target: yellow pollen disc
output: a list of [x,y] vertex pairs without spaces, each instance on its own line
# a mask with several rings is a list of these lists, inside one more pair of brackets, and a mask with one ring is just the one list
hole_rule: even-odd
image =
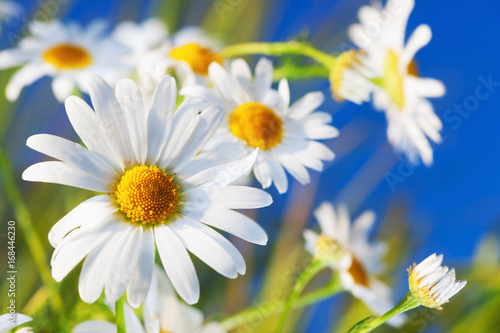
[[339,90],[342,84],[344,71],[348,68],[351,67],[354,62],[358,62],[357,55],[363,51],[355,50],[350,50],[340,54],[336,60],[334,68],[330,72],[329,79],[332,91],[332,96],[336,101],[341,102],[344,100],[340,95]]
[[341,259],[343,252],[339,244],[334,240],[323,234],[321,234],[318,239],[316,245],[316,257],[323,261],[331,263],[335,263]]
[[91,64],[92,58],[90,54],[83,48],[79,46],[70,44],[59,44],[49,49],[43,53],[43,59],[47,62],[51,64],[59,69],[64,70],[77,69],[84,68]]
[[359,285],[369,288],[369,280],[368,275],[362,264],[354,257],[353,256],[351,265],[348,271],[351,276],[356,284]]
[[403,79],[401,74],[398,68],[398,56],[393,50],[389,50],[386,60],[384,70],[383,81],[383,85],[385,89],[397,107],[402,111],[404,107],[405,98],[404,94],[403,83]]
[[171,50],[170,55],[173,58],[180,61],[185,61],[192,69],[195,73],[203,75],[207,75],[209,66],[212,62],[216,62],[222,64],[223,60],[222,56],[218,54],[213,52],[208,48],[202,47],[197,44],[193,43],[189,43],[184,45],[177,47]]
[[150,166],[140,165],[126,171],[121,178],[114,193],[120,211],[124,213],[131,222],[146,225],[153,225],[159,223],[166,223],[170,221],[179,210],[179,185],[175,183],[172,176],[155,166]]
[[262,104],[255,102],[249,102],[241,105],[231,113],[229,121],[229,127],[232,134],[245,141],[249,146],[266,150],[274,147],[280,143],[283,137],[283,123],[280,117],[269,108]]

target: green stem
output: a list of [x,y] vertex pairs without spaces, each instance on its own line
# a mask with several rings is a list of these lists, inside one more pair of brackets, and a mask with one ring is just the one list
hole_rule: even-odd
[[125,317],[124,310],[124,297],[122,296],[116,303],[116,317],[117,333],[126,333]]
[[290,294],[287,298],[284,303],[283,310],[279,319],[278,324],[274,332],[276,333],[280,333],[283,329],[287,316],[294,302],[311,279],[320,271],[327,266],[325,262],[318,260],[314,259],[311,263],[298,278]]
[[325,67],[329,70],[333,67],[336,57],[323,52],[308,44],[301,42],[292,41],[288,42],[266,43],[254,42],[256,43],[244,43],[232,45],[225,48],[220,53],[225,57],[232,57],[253,54],[261,54],[275,56],[281,56],[287,54],[297,54],[309,57],[309,58],[313,59]]
[[[255,320],[256,318],[261,319],[266,318],[275,314],[279,313],[283,310],[285,302],[284,300],[279,300],[273,301],[266,302],[244,310],[221,321],[220,323],[227,332],[237,327]],[[296,299],[296,301],[292,304],[292,308],[302,308],[331,297],[343,290],[339,280],[337,278],[332,280],[327,285]]]
[[274,81],[278,81],[282,78],[286,78],[289,80],[301,80],[315,78],[329,79],[329,73],[322,65],[302,66],[299,67],[286,65],[274,69],[273,77]]
[[51,296],[49,299],[55,309],[61,314],[63,309],[62,300],[57,291],[57,287],[54,284],[48,264],[48,260],[40,239],[33,225],[32,219],[28,209],[22,198],[20,190],[17,186],[10,162],[3,148],[0,145],[0,172],[5,191],[10,202],[13,208],[16,219],[16,223],[20,226],[22,232],[26,240],[27,245],[40,274],[42,281],[47,288],[52,291]]
[[418,300],[409,292],[403,300],[392,309],[382,315],[378,317],[371,317],[367,318],[356,324],[347,332],[349,333],[365,333],[370,332],[381,325],[386,322],[393,317],[397,315],[419,306],[420,304]]

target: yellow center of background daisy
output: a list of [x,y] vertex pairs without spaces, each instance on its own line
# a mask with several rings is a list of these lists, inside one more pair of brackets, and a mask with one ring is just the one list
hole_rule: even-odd
[[356,284],[359,285],[369,288],[369,282],[368,275],[362,264],[354,257],[352,257],[352,262],[350,267],[348,271],[351,276]]
[[79,46],[70,44],[59,44],[49,49],[43,53],[43,59],[47,62],[51,64],[61,70],[78,69],[86,67],[91,64],[92,58],[90,54],[83,48]]
[[256,102],[249,102],[241,105],[230,114],[229,127],[232,134],[245,141],[249,146],[266,150],[274,147],[280,143],[283,137],[283,123],[280,117],[274,113],[271,109],[264,105]]
[[197,44],[193,43],[189,43],[182,46],[177,47],[171,50],[170,55],[173,58],[180,61],[184,61],[189,64],[189,65],[195,73],[203,75],[207,75],[209,66],[212,62],[216,62],[222,64],[223,60],[222,56],[211,51],[210,49],[202,47]]
[[383,85],[387,92],[396,106],[401,110],[403,110],[405,100],[403,84],[403,79],[398,67],[398,56],[393,50],[389,50],[386,60],[385,67],[384,66]]
[[148,224],[153,225],[159,223],[166,223],[170,219],[178,212],[179,204],[179,185],[175,183],[172,176],[155,166],[150,166],[140,165],[126,171],[121,178],[114,193],[119,209],[134,223]]
[[316,257],[325,262],[334,263],[341,259],[342,255],[342,250],[338,243],[324,234],[321,234],[318,239],[316,243]]

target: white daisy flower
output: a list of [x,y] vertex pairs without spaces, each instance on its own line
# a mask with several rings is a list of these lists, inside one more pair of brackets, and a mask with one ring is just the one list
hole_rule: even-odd
[[82,92],[88,93],[87,81],[89,74],[96,74],[102,76],[108,83],[113,84],[120,78],[126,75],[129,71],[130,67],[122,60],[127,53],[129,49],[110,38],[104,35],[104,31],[106,26],[103,21],[97,20],[84,29],[76,23],[64,24],[58,21],[52,21],[47,23],[35,22],[30,25],[31,36],[22,39],[16,48],[0,51],[0,70],[21,65],[23,66],[11,77],[6,89],[6,96],[11,102],[18,98],[22,88],[31,84],[45,75],[53,77],[52,89],[57,99],[61,102],[72,93],[75,86]]
[[414,5],[414,0],[388,0],[386,7],[374,6],[363,6],[359,11],[359,17],[360,23],[350,27],[349,34],[354,43],[364,52],[364,65],[372,69],[376,73],[368,75],[373,83],[373,101],[376,109],[385,110],[388,123],[387,135],[389,140],[396,150],[405,153],[412,163],[418,163],[419,156],[426,165],[432,164],[433,158],[433,151],[428,139],[438,144],[442,140],[439,132],[443,126],[440,120],[435,114],[432,105],[426,98],[439,97],[445,94],[445,86],[438,80],[420,77],[414,60],[415,53],[431,41],[431,29],[426,25],[419,25],[405,44],[405,34],[407,22]]
[[337,129],[329,125],[332,119],[329,113],[314,111],[324,101],[322,92],[310,92],[290,106],[290,94],[287,79],[280,82],[278,91],[272,89],[273,65],[268,59],[262,58],[256,66],[254,79],[247,63],[242,58],[233,61],[229,72],[217,63],[212,63],[208,71],[214,90],[200,85],[185,87],[180,92],[188,97],[200,98],[225,109],[226,116],[222,126],[210,144],[216,146],[221,142],[232,142],[240,146],[240,153],[249,152],[259,147],[259,155],[253,170],[255,176],[264,188],[268,188],[273,182],[280,193],[287,192],[288,184],[285,169],[302,184],[308,184],[311,179],[306,167],[319,171],[323,169],[323,161],[331,161],[334,157],[333,152],[323,144],[314,140],[328,139],[338,136]]
[[[6,333],[10,331],[14,328],[18,326],[22,325],[32,320],[33,319],[23,314],[17,313],[8,313],[0,316],[0,333]],[[15,331],[18,333],[25,333],[32,332],[30,327],[25,327]]]
[[119,80],[115,93],[100,77],[93,76],[89,84],[90,95],[95,112],[80,98],[73,96],[66,100],[66,109],[71,123],[87,148],[59,137],[43,134],[30,137],[26,145],[59,161],[37,163],[23,172],[24,180],[63,184],[103,193],[84,201],[58,222],[49,232],[49,241],[55,248],[51,263],[53,278],[60,282],[80,261],[84,260],[79,283],[79,292],[83,301],[91,303],[98,299],[104,287],[107,301],[116,302],[126,290],[128,302],[135,308],[143,302],[149,288],[155,257],[155,243],[165,269],[179,295],[189,304],[196,303],[199,297],[199,283],[188,250],[222,275],[233,278],[245,273],[245,260],[233,245],[209,226],[215,227],[257,244],[266,244],[267,236],[263,229],[245,215],[232,210],[263,207],[273,202],[270,195],[259,189],[226,185],[250,170],[257,156],[258,150],[240,159],[224,164],[210,158],[208,153],[197,155],[224,119],[222,110],[202,103],[184,103],[175,111],[177,90],[174,78],[167,77],[157,86],[150,109],[145,109],[138,86],[129,79]]
[[150,51],[157,48],[164,42],[167,37],[167,30],[162,21],[156,18],[151,18],[141,23],[140,24],[132,21],[126,21],[119,24],[114,30],[112,34],[115,40],[128,47],[132,52],[129,58],[131,63],[135,68],[139,65],[146,54]]
[[[203,313],[199,310],[193,307],[187,305],[179,301],[169,280],[163,270],[157,266],[155,266],[150,290],[144,303],[143,314],[143,324],[138,318],[132,309],[125,302],[124,307],[125,321],[127,332],[144,333],[159,333],[163,332],[182,333],[224,333],[226,332],[219,323],[214,322],[203,324],[204,318]],[[81,323],[73,329],[72,333],[116,333],[116,325],[103,321],[94,320]]]
[[[386,251],[386,245],[381,242],[369,242],[368,235],[375,219],[374,213],[370,211],[365,212],[356,219],[351,226],[350,218],[346,206],[340,206],[336,212],[333,206],[326,202],[316,209],[314,214],[321,227],[320,235],[311,230],[304,230],[305,247],[313,256],[328,263],[330,267],[338,272],[343,288],[362,301],[375,313],[382,314],[391,309],[394,305],[391,299],[391,289],[373,276],[380,270],[382,257]],[[390,322],[394,325],[400,325],[405,318],[398,316]]]
[[417,265],[416,262],[408,268],[409,284],[410,291],[413,296],[418,299],[421,305],[430,308],[442,309],[441,305],[446,303],[466,285],[466,281],[456,281],[455,272],[454,268],[450,269],[446,266],[441,266],[443,255],[436,256],[436,254],[433,254]]
[[216,52],[220,47],[220,43],[216,40],[210,37],[201,29],[197,27],[185,27],[164,41],[160,47],[153,50],[145,55],[138,68],[138,72],[140,84],[146,89],[152,90],[161,77],[163,77],[166,73],[174,75],[180,80],[182,86],[192,85],[198,83],[205,85],[210,63],[215,62],[223,64],[224,58]]

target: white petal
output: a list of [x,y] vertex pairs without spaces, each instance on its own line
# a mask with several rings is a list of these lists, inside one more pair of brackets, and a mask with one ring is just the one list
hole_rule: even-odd
[[207,87],[198,85],[192,85],[190,86],[185,86],[181,89],[180,94],[185,96],[188,97],[195,98],[199,98],[211,104],[215,105],[222,106],[223,102],[208,89]]
[[[199,220],[204,223],[211,226],[232,234],[249,242],[260,245],[266,245],[268,240],[266,232],[252,219],[238,212],[229,209],[218,207],[211,207],[205,211],[203,215]],[[188,211],[184,213],[191,217]]]
[[224,112],[220,107],[212,106],[202,111],[200,115],[200,122],[184,145],[182,147],[178,147],[178,153],[173,154],[179,156],[170,163],[175,166],[173,171],[177,173],[201,151],[203,147],[220,126],[224,117]]
[[282,78],[279,83],[278,90],[279,94],[283,101],[284,106],[288,109],[288,107],[290,103],[290,91],[288,82],[286,78]]
[[177,87],[174,79],[169,75],[164,77],[160,83],[157,86],[154,93],[150,111],[148,115],[148,155],[152,158],[150,162],[155,163],[159,158],[170,132],[175,109],[177,92]]
[[155,227],[155,237],[156,243],[161,260],[168,276],[178,294],[189,304],[193,304],[198,301],[200,292],[199,283],[194,266],[188,253],[178,236],[166,225]]
[[49,232],[48,238],[50,243],[53,247],[57,247],[65,236],[72,230],[81,226],[82,224],[89,223],[94,225],[107,218],[117,210],[111,203],[108,195],[100,195],[91,198],[81,203],[62,218],[53,226]]
[[65,102],[65,106],[68,117],[73,127],[78,135],[89,150],[100,153],[101,157],[110,161],[117,168],[123,168],[123,162],[117,158],[105,138],[101,133],[100,127],[98,121],[97,115],[95,113],[85,101],[76,96],[70,96]]
[[144,301],[148,293],[150,286],[154,267],[155,255],[155,249],[154,236],[152,230],[149,228],[145,228],[144,231],[141,249],[137,249],[140,253],[137,268],[127,288],[127,299],[130,305],[135,308],[139,307]]
[[221,187],[225,186],[233,182],[240,177],[249,173],[256,159],[259,152],[256,148],[252,153],[236,161],[224,164],[207,169],[193,176],[186,179],[186,181],[196,186],[200,186],[202,184],[206,187],[216,186]]
[[99,226],[90,230],[76,230],[68,235],[64,239],[55,250],[53,254],[51,263],[52,267],[52,276],[58,283],[93,249],[98,246],[103,242],[110,238],[113,233],[120,224],[111,217],[107,221],[103,221]]
[[272,63],[269,59],[265,58],[261,58],[258,62],[255,69],[255,77],[253,83],[254,96],[256,101],[262,101],[266,95],[267,91],[271,88],[272,83],[273,71],[273,67]]
[[250,87],[252,79],[252,74],[250,68],[245,60],[241,58],[240,58],[233,60],[231,63],[231,75],[235,77],[239,82],[243,88],[244,89],[249,91]]
[[282,194],[286,192],[288,188],[288,181],[287,176],[284,169],[283,168],[280,163],[273,158],[268,158],[267,161],[272,180],[277,189],[280,194]]
[[146,160],[147,148],[147,114],[144,105],[142,96],[138,86],[135,82],[129,79],[123,79],[118,81],[115,91],[116,91],[116,97],[119,102],[128,126],[128,133],[130,137],[134,159],[139,164],[144,164]]
[[29,137],[26,143],[27,146],[41,153],[49,156],[71,165],[102,179],[110,179],[114,172],[113,168],[107,161],[103,159],[97,154],[85,148],[79,144],[57,136],[48,134],[38,134]]
[[305,246],[308,251],[313,255],[317,254],[316,253],[316,246],[319,236],[319,235],[311,230],[308,229],[304,230],[303,235],[305,239]]
[[269,159],[265,157],[266,153],[262,151],[259,155],[258,159],[257,159],[253,168],[253,171],[256,178],[262,186],[263,189],[267,188],[271,185],[273,180],[271,172],[271,169],[268,160],[272,159],[270,157]]
[[53,183],[71,186],[98,192],[107,192],[110,188],[110,183],[106,180],[97,177],[89,173],[68,165],[62,162],[52,161],[47,162],[43,162],[32,165],[25,170],[22,175],[23,180],[29,181]]
[[115,248],[114,239],[112,238],[92,250],[87,256],[83,263],[79,279],[78,288],[79,294],[82,300],[87,303],[93,303],[100,297],[105,285],[105,280],[109,265],[110,258]]
[[185,247],[192,253],[220,274],[230,278],[236,278],[239,273],[244,274],[245,270],[245,264],[241,255],[235,247],[228,241],[214,230],[198,222],[187,217],[184,217],[171,224],[171,228],[181,239]]
[[401,54],[399,61],[399,67],[405,70],[413,59],[417,51],[429,43],[432,37],[432,33],[430,28],[427,24],[422,24],[417,27],[411,35],[408,40]]
[[24,66],[15,73],[11,78],[6,88],[6,96],[9,101],[13,101],[17,100],[22,89],[26,86],[31,84],[43,76],[47,74],[45,68],[39,64],[31,63]]
[[329,237],[336,240],[336,229],[337,219],[336,214],[334,208],[329,202],[324,202],[314,211],[314,215],[320,225],[322,232]]
[[305,95],[290,106],[289,116],[295,119],[301,119],[305,117],[318,108],[322,104],[324,100],[324,94],[318,91],[316,92],[311,92]]
[[[33,319],[21,313],[17,313],[13,314],[9,313],[8,314],[4,314],[0,316],[0,333],[6,333],[15,327],[23,324],[32,320]],[[14,321],[15,325],[11,325],[12,320]],[[11,318],[12,315],[16,316],[14,317],[16,318]]]
[[68,97],[72,94],[74,87],[74,82],[70,77],[62,75],[62,76],[55,77],[52,82],[52,89],[57,100],[62,103]]
[[105,282],[105,293],[107,301],[114,303],[122,296],[131,280],[137,268],[138,261],[140,256],[143,238],[143,226],[128,225],[122,222],[123,227],[116,231],[115,241],[115,249],[110,257],[109,265]]
[[30,57],[25,53],[16,48],[13,49],[7,49],[0,52],[0,69],[5,69],[18,66],[28,61]]
[[215,195],[212,199],[213,204],[221,207],[233,209],[248,209],[265,207],[270,205],[273,201],[271,196],[266,192],[259,189],[243,186],[227,186],[225,187],[215,189]]
[[291,175],[303,185],[310,183],[310,178],[309,174],[307,170],[293,155],[289,154],[279,154],[278,158],[280,162]]
[[93,75],[89,81],[89,93],[96,113],[98,118],[102,133],[118,158],[126,164],[132,162],[133,155],[132,146],[125,116],[113,91],[109,85],[100,77]]
[[175,113],[172,121],[172,125],[169,136],[166,140],[165,144],[160,152],[158,163],[161,167],[166,167],[170,165],[171,161],[175,159],[180,154],[183,146],[186,145],[193,131],[197,128],[198,124],[201,120],[199,113],[206,108],[207,104],[205,102],[193,101],[182,103]]

